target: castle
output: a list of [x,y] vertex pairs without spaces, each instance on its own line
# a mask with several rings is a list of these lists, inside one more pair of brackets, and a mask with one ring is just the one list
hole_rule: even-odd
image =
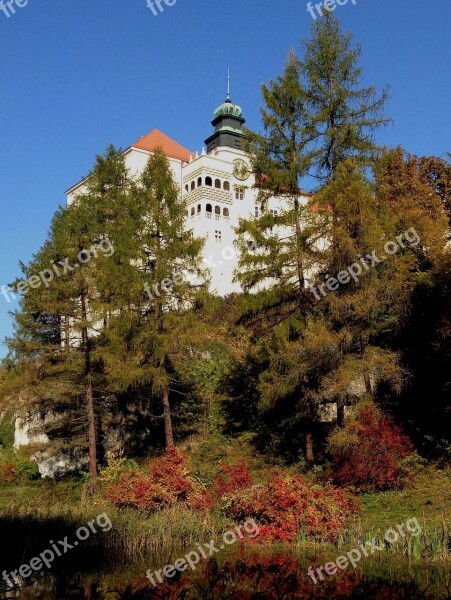
[[[210,269],[211,281],[210,290],[221,296],[241,291],[240,285],[232,280],[237,266],[238,256],[234,244],[236,237],[235,230],[241,218],[260,217],[261,206],[257,201],[258,191],[255,187],[255,176],[252,172],[247,155],[243,150],[243,126],[245,121],[241,107],[232,103],[229,90],[225,102],[214,111],[213,132],[206,140],[202,152],[193,153],[156,129],[139,139],[124,151],[125,162],[132,176],[138,176],[146,165],[149,154],[158,147],[162,148],[168,159],[181,195],[187,204],[186,227],[192,230],[194,236],[206,238],[203,253],[204,264]],[[271,197],[265,209],[276,215],[282,210],[285,202],[282,198]],[[72,203],[77,195],[83,191],[85,185],[82,180],[66,191],[68,204]]]

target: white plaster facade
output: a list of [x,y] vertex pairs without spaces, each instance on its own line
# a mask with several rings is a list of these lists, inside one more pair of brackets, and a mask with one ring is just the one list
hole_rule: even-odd
[[[235,230],[241,217],[246,219],[261,215],[261,207],[257,201],[258,191],[255,187],[255,176],[249,171],[245,175],[246,179],[239,173],[240,178],[236,178],[236,160],[250,165],[245,152],[239,149],[224,146],[216,148],[208,154],[203,150],[200,154],[192,155],[188,161],[167,156],[174,175],[174,180],[180,188],[181,197],[187,202],[188,212],[186,219],[186,227],[193,231],[193,236],[206,238],[203,252],[204,264],[209,267],[211,276],[211,291],[221,296],[241,291],[240,285],[233,280],[238,261],[238,251],[235,246],[236,236]],[[124,152],[125,161],[131,175],[135,177],[142,173],[151,152],[132,146]],[[67,201],[70,205],[78,194],[84,191],[85,185],[81,181],[67,191]],[[284,200],[274,197],[269,200],[267,209],[279,213],[283,208]],[[304,200],[309,200],[307,195]]]

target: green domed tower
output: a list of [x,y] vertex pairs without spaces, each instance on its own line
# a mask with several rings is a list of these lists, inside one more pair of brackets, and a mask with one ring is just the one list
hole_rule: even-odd
[[232,103],[230,95],[230,74],[229,77],[229,86],[227,96],[225,102],[218,107],[214,113],[214,120],[211,122],[215,129],[214,133],[208,138],[205,141],[208,153],[219,147],[230,147],[236,149],[243,149],[242,141],[244,136],[242,128],[245,121],[241,107]]

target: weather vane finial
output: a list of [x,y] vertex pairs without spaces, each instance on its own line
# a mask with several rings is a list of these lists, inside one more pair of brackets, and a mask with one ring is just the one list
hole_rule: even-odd
[[230,75],[230,68],[228,68],[228,82],[227,95],[226,100],[227,102],[231,102],[230,85],[231,76]]

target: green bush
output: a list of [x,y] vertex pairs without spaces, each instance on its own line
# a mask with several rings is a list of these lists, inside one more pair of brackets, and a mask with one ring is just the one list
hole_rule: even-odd
[[36,463],[30,459],[26,448],[21,448],[16,451],[11,448],[0,450],[0,466],[9,465],[14,466],[15,477],[19,480],[36,480],[40,479],[40,475],[38,467]]
[[138,468],[138,463],[132,459],[121,457],[117,458],[110,454],[106,456],[108,465],[100,470],[99,479],[102,483],[113,484],[117,483],[122,475],[127,472]]
[[33,481],[40,479],[40,475],[37,463],[31,460],[26,453],[25,449],[19,449],[16,453],[16,459],[15,463],[17,472],[20,478]]
[[7,449],[12,449],[14,444],[15,420],[10,414],[6,414],[0,422],[0,447]]

